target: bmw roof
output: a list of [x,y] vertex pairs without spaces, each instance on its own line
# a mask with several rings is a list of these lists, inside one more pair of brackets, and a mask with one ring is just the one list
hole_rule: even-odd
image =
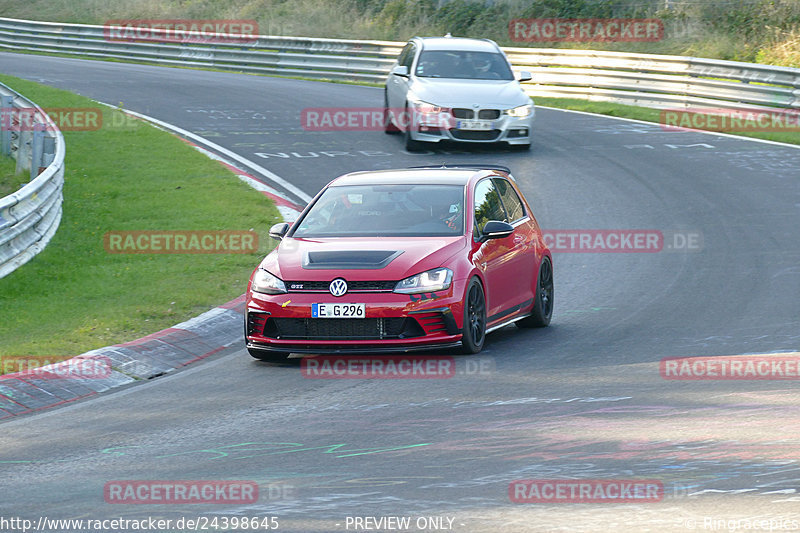
[[497,53],[500,51],[495,42],[488,39],[478,39],[454,37],[415,37],[422,42],[424,50],[469,51],[475,51]]

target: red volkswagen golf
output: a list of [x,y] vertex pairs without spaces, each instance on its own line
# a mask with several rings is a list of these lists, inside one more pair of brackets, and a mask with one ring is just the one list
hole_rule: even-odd
[[333,353],[394,352],[458,346],[467,354],[481,351],[487,333],[513,322],[522,327],[541,327],[550,324],[553,306],[553,273],[551,256],[532,211],[506,168],[490,166],[447,166],[349,173],[333,180],[314,198],[294,224],[275,224],[269,234],[282,242],[255,269],[248,285],[245,330],[248,351],[254,358],[277,361],[293,353]]

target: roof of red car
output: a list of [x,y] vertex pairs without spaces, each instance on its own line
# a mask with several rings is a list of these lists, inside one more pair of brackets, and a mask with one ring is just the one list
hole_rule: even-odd
[[355,185],[396,184],[439,184],[466,185],[473,176],[480,173],[492,173],[485,170],[454,168],[426,168],[422,169],[407,169],[364,171],[350,173],[339,177],[332,182],[330,186]]

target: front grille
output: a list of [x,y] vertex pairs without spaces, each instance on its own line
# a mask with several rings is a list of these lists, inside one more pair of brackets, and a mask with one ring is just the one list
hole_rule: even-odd
[[[348,293],[353,292],[392,292],[398,281],[380,281],[347,281],[348,289]],[[328,292],[331,281],[290,281],[285,282],[288,292]]]
[[406,338],[424,336],[425,332],[414,318],[397,317],[381,318],[350,319],[346,318],[325,319],[311,318],[270,318],[264,328],[265,336],[280,339],[333,340],[373,340]]
[[479,111],[478,118],[481,119],[486,119],[491,120],[496,119],[500,117],[500,111],[495,109],[483,109]]
[[470,119],[474,118],[474,114],[473,110],[464,108],[452,108],[452,114],[455,118],[462,119]]
[[482,140],[487,141],[496,140],[500,134],[500,130],[487,130],[485,131],[469,130],[451,129],[450,131],[454,138],[462,140]]

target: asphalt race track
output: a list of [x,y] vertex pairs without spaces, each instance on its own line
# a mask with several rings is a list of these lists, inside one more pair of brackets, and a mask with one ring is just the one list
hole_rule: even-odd
[[[465,151],[454,146],[418,154],[405,153],[400,137],[376,132],[308,132],[299,123],[303,108],[382,106],[382,90],[377,88],[161,67],[2,53],[0,71],[61,88],[160,119],[200,135],[264,167],[313,196],[328,180],[348,171],[460,162],[505,164],[512,169],[544,229],[646,229],[664,232],[664,249],[656,253],[556,253],[556,301],[552,327],[542,330],[503,329],[491,334],[480,356],[456,357],[457,375],[441,380],[306,379],[297,366],[254,362],[243,348],[230,349],[186,369],[89,400],[0,424],[0,516],[94,519],[160,517],[278,517],[281,531],[356,531],[354,517],[436,518],[408,531],[434,531],[433,525],[460,532],[585,531],[722,531],[709,520],[774,520],[800,528],[800,406],[796,380],[666,380],[658,371],[661,358],[797,352],[800,339],[800,149],[718,135],[663,131],[658,125],[538,108],[531,152],[493,148]],[[258,502],[245,504],[124,505],[104,502],[104,484],[114,480],[215,480],[253,480],[261,487]],[[565,503],[513,503],[508,484],[517,479],[659,479],[665,490],[660,502]],[[681,247],[687,234],[695,236],[692,250]]]

